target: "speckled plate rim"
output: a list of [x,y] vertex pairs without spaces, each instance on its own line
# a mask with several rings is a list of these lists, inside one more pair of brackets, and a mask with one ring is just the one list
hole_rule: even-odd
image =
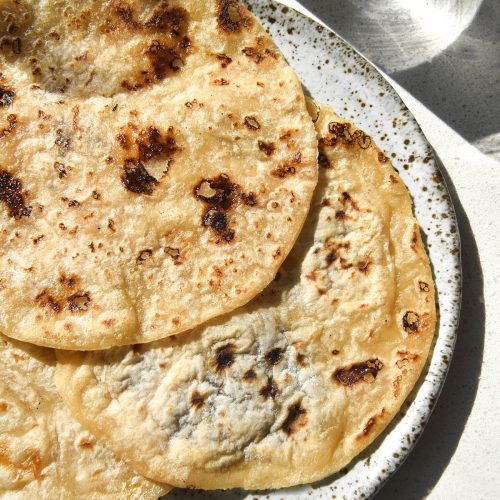
[[404,462],[423,431],[443,387],[455,344],[461,304],[461,278],[460,241],[454,208],[433,150],[414,117],[407,108],[396,91],[375,66],[338,35],[323,24],[289,7],[265,0],[248,0],[243,2],[251,9],[271,35],[301,79],[306,89],[317,102],[330,104],[340,114],[368,132],[391,159],[407,186],[414,201],[414,211],[432,264],[437,292],[439,322],[430,357],[418,383],[390,425],[365,451],[339,472],[316,483],[282,490],[259,492],[246,492],[238,490],[208,492],[175,490],[168,497],[227,500],[249,498],[283,499],[371,498]]

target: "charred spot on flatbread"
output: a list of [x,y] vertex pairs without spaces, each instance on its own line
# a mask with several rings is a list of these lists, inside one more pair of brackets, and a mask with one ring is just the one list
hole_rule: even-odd
[[18,220],[24,217],[29,217],[32,211],[32,207],[27,205],[25,200],[26,194],[24,194],[21,180],[15,177],[6,170],[0,169],[0,201],[7,206],[9,216]]
[[302,407],[302,402],[297,402],[288,407],[287,411],[287,415],[281,427],[282,431],[289,436],[295,434],[299,429],[307,424],[307,413],[306,409]]
[[382,362],[379,359],[375,358],[359,363],[355,363],[349,366],[336,369],[333,375],[334,379],[341,384],[349,387],[361,382],[373,383],[377,377],[378,373],[384,366]]

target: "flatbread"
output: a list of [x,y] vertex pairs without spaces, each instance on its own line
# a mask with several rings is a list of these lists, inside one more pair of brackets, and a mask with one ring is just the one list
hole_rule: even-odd
[[122,498],[142,500],[155,499],[169,491],[171,487],[154,483],[137,474],[92,435],[78,424],[60,398],[53,381],[55,358],[53,351],[12,340],[0,334],[0,354],[1,366],[0,389],[0,498],[19,499],[29,498],[60,499],[113,499]]
[[186,330],[248,302],[271,281],[296,239],[306,217],[317,178],[317,143],[299,81],[267,34],[249,12],[233,0],[116,1],[0,0],[0,315],[0,331],[14,338],[50,347],[87,350],[150,341]]
[[271,285],[258,298],[236,312],[191,332],[147,345],[89,353],[58,352],[56,379],[59,390],[77,419],[103,439],[124,459],[145,476],[180,486],[210,489],[240,487],[251,489],[284,487],[318,480],[340,469],[376,438],[389,423],[416,382],[425,363],[435,329],[436,314],[432,274],[405,186],[384,154],[373,143],[371,138],[326,108],[321,111],[316,125],[320,141],[320,178],[309,217],[297,244]]

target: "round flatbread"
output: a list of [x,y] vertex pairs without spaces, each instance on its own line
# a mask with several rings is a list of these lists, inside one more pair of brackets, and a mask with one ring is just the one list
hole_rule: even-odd
[[147,345],[89,353],[58,352],[56,379],[59,390],[77,419],[107,442],[122,457],[144,475],[180,486],[210,489],[240,487],[251,489],[284,487],[318,480],[340,469],[376,438],[393,418],[417,380],[426,360],[434,333],[436,317],[433,280],[407,190],[384,154],[373,144],[371,138],[327,109],[321,110],[316,124],[320,140],[320,178],[308,219],[299,240],[271,285],[259,297],[233,314],[185,334]]
[[0,357],[1,365],[0,388],[0,497],[7,499],[47,499],[70,500],[76,498],[90,500],[123,498],[140,500],[155,499],[167,493],[172,488],[148,480],[136,473],[92,435],[78,424],[60,398],[53,381],[55,358],[53,351],[14,341],[0,334]]
[[114,1],[0,0],[0,330],[7,335],[43,346],[84,350],[151,341],[197,326],[208,319],[226,313],[250,300],[270,282],[295,241],[305,220],[317,179],[317,143],[299,80],[258,22],[234,0]]

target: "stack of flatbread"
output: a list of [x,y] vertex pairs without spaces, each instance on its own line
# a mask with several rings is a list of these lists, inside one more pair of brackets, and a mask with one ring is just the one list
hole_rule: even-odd
[[235,0],[77,0],[0,0],[0,498],[159,498],[173,486],[189,488],[276,488],[316,481],[340,469],[377,437],[393,418],[417,380],[428,356],[436,321],[433,279],[407,190],[388,159],[367,134],[325,107],[306,100],[299,80],[257,20]]

